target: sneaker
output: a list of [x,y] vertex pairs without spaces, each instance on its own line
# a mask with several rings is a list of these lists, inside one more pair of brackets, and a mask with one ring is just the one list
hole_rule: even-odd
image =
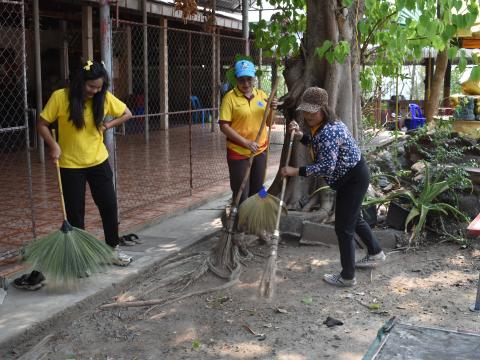
[[13,285],[15,288],[28,290],[32,291],[39,290],[44,284],[45,278],[43,274],[38,271],[34,270],[29,274],[25,274],[18,278],[13,281]]
[[358,268],[373,268],[379,265],[386,260],[386,256],[382,250],[381,252],[375,255],[371,255],[367,254],[365,257],[355,263],[355,267]]
[[325,281],[330,284],[333,285],[340,287],[350,287],[356,285],[356,280],[355,276],[354,278],[350,280],[342,278],[340,274],[325,274],[324,277],[324,281]]
[[120,250],[119,246],[114,247],[114,253],[112,263],[113,265],[122,266],[127,266],[131,263],[132,259],[133,258],[129,256],[124,253]]
[[87,278],[91,276],[91,272],[88,270],[87,270],[82,274],[77,277],[80,278]]

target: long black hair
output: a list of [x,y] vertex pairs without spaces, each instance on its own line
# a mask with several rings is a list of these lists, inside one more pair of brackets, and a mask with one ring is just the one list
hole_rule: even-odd
[[103,79],[103,84],[102,89],[93,96],[93,112],[95,124],[97,128],[100,128],[104,118],[104,105],[106,92],[109,86],[109,78],[105,68],[101,62],[88,60],[71,78],[69,88],[69,101],[70,119],[78,130],[85,127],[84,113],[85,91],[85,82],[89,80]]
[[326,106],[321,109],[321,110],[323,113],[325,121],[325,123],[333,124],[334,123],[337,121],[337,117],[335,112],[332,107]]

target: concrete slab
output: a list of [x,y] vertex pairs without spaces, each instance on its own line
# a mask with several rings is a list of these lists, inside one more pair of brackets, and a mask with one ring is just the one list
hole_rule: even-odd
[[[134,246],[123,247],[124,252],[134,257],[132,264],[126,268],[109,266],[104,273],[96,274],[88,278],[79,280],[77,289],[63,292],[49,288],[48,284],[38,291],[32,291],[20,290],[10,286],[2,305],[0,305],[0,345],[9,344],[27,331],[31,331],[66,314],[71,307],[82,306],[83,302],[105,293],[134,279],[138,276],[177,252],[203,239],[210,237],[222,227],[220,217],[230,199],[230,195],[223,194],[220,198],[211,201],[197,208],[169,218],[134,232],[145,242]],[[18,272],[14,277],[21,276]]]
[[[309,243],[316,241],[320,241],[327,244],[337,245],[338,243],[333,225],[316,223],[309,221],[303,221],[303,226],[301,234],[301,241]],[[390,229],[372,229],[373,232],[379,242],[381,247],[385,249],[393,249],[405,234],[401,231]]]

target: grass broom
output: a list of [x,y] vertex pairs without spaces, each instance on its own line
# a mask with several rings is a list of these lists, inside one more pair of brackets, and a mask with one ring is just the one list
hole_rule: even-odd
[[[274,292],[275,282],[275,278],[277,267],[277,256],[280,233],[279,229],[282,210],[287,181],[287,177],[284,177],[282,181],[282,186],[280,198],[280,206],[277,208],[275,229],[273,233],[270,254],[260,282],[260,294],[262,297],[271,298]],[[285,165],[288,166],[289,164],[293,146],[294,131],[291,131],[289,139],[289,145]]]
[[[267,233],[271,233],[274,231],[276,223],[276,215],[280,204],[280,200],[267,192],[264,186],[262,186],[261,190],[256,194],[248,198],[240,205],[238,215],[238,223],[239,227],[248,233],[263,236]],[[270,141],[270,136],[272,124],[270,126],[268,133],[268,143],[266,164],[268,164]],[[284,215],[288,213],[287,208],[284,206],[282,210]],[[267,168],[265,165],[265,169],[263,181],[265,183]],[[274,117],[274,112],[272,109],[272,120]]]
[[[240,187],[237,193],[233,203],[221,236],[217,245],[214,250],[213,258],[209,260],[209,269],[218,276],[224,278],[230,278],[230,279],[240,272],[238,247],[234,246],[232,236],[233,236],[235,223],[237,219],[238,209],[239,203],[247,182],[249,178],[251,169],[255,154],[252,152],[249,158],[249,162],[247,167]],[[271,93],[267,101],[266,107],[260,127],[256,137],[255,142],[258,142],[265,127],[267,118],[278,84],[278,77],[273,84]]]
[[[63,286],[67,286],[72,284],[80,278],[99,271],[107,264],[111,263],[113,258],[113,251],[109,246],[84,230],[74,227],[68,222],[66,212],[61,180],[60,167],[57,159],[56,164],[57,179],[64,219],[60,229],[34,242],[27,246],[25,256],[27,262],[33,265],[33,267],[43,272],[50,283]],[[55,133],[53,129],[52,133],[55,140]]]

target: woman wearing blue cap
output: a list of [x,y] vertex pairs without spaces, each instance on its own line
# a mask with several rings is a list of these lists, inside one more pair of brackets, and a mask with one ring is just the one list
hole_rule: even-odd
[[[254,87],[255,67],[251,61],[245,60],[239,60],[235,64],[236,87],[225,94],[220,107],[220,128],[227,138],[227,161],[229,169],[231,190],[235,199],[246,171],[251,153],[255,154],[251,169],[250,178],[241,196],[240,203],[250,196],[254,195],[262,188],[266,162],[266,151],[268,144],[267,130],[264,128],[258,141],[255,140],[260,128],[266,107],[268,95],[261,90]],[[272,101],[271,109],[276,109],[276,101]],[[271,123],[271,112],[267,124]]]

